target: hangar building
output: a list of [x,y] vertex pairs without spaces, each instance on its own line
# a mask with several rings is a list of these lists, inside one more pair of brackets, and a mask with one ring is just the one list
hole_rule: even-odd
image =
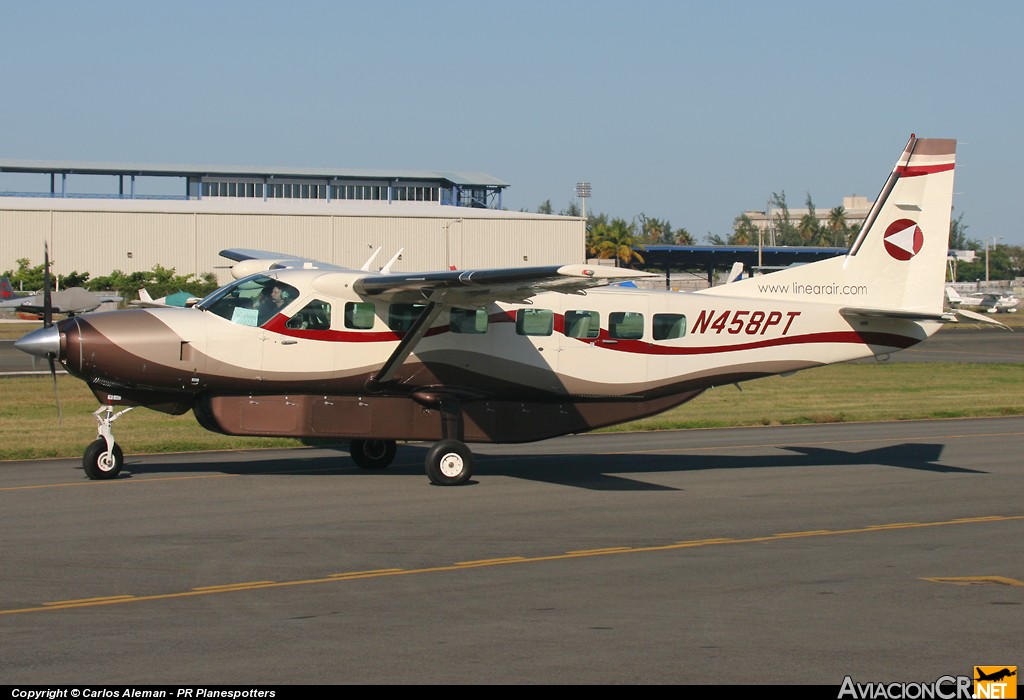
[[408,271],[581,263],[585,254],[585,221],[581,218],[501,210],[502,191],[509,185],[483,173],[235,167],[188,165],[154,165],[0,159],[0,270],[13,268],[20,257],[41,264],[44,240],[49,243],[54,273],[87,272],[94,277],[120,270],[126,273],[150,270],[158,264],[184,274],[214,272],[221,283],[229,281],[228,262],[217,254],[224,248],[262,249],[359,268],[378,247],[377,267],[402,251],[393,271]]

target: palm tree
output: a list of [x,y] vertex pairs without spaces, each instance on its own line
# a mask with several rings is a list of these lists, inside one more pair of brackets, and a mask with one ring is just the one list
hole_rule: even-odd
[[848,225],[845,217],[847,212],[843,206],[838,206],[830,210],[828,220],[828,230],[830,231],[832,240],[831,243],[834,247],[842,245],[841,241],[845,242],[847,235],[847,231]]
[[606,224],[602,224],[594,228],[596,257],[603,259],[616,259],[616,265],[628,266],[632,261],[644,262],[643,256],[637,251],[644,249],[637,239],[634,225],[620,218],[615,218]]
[[730,243],[734,245],[751,245],[758,239],[758,232],[756,227],[752,222],[747,214],[742,214],[734,219],[733,228],[733,233],[729,239]]
[[798,225],[797,229],[804,245],[812,245],[816,244],[819,237],[820,224],[817,218],[816,211],[810,193],[808,193],[806,201],[807,213],[802,216]]
[[695,240],[693,236],[685,227],[675,229],[672,233],[672,236],[674,244],[679,245],[695,245]]

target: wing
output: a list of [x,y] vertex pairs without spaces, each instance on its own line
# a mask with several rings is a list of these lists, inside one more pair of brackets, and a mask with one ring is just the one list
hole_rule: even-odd
[[314,288],[327,294],[342,296],[353,291],[360,295],[390,302],[413,301],[426,302],[425,308],[368,386],[373,389],[390,381],[443,310],[455,306],[479,307],[496,301],[523,302],[541,292],[582,293],[585,289],[640,277],[652,277],[656,274],[611,267],[578,265],[506,268],[403,274],[361,274],[352,272],[320,275],[313,283]]
[[278,269],[298,268],[334,270],[346,270],[347,268],[316,260],[287,254],[250,249],[224,249],[218,255],[237,262],[231,269],[232,276],[237,279],[259,272]]
[[[451,305],[481,306],[494,301],[520,303],[541,292],[581,293],[584,289],[640,278],[657,276],[656,274],[614,267],[573,264],[569,265],[520,268],[503,268],[362,276],[353,283],[354,291],[362,295],[392,301],[431,301]],[[322,282],[329,284],[329,277]]]

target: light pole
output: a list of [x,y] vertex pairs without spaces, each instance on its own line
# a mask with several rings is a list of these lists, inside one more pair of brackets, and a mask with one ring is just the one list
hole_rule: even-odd
[[580,198],[582,202],[582,217],[586,223],[586,200],[591,194],[591,184],[588,182],[578,182],[575,187],[576,196]]
[[460,218],[450,220],[443,225],[445,250],[445,265],[447,269],[452,269],[450,258],[450,244],[449,229],[452,224],[461,224],[463,220]]
[[[989,239],[986,238],[986,285],[985,289],[986,293],[990,292],[989,259]],[[996,241],[1002,237],[1000,236],[994,236],[992,239],[992,247],[995,248],[997,244]]]

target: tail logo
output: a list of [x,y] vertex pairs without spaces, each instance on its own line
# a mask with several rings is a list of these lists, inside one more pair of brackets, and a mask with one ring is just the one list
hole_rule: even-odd
[[887,253],[896,260],[907,261],[914,257],[922,248],[924,238],[922,230],[914,221],[907,219],[900,219],[889,225],[884,233],[884,243]]

